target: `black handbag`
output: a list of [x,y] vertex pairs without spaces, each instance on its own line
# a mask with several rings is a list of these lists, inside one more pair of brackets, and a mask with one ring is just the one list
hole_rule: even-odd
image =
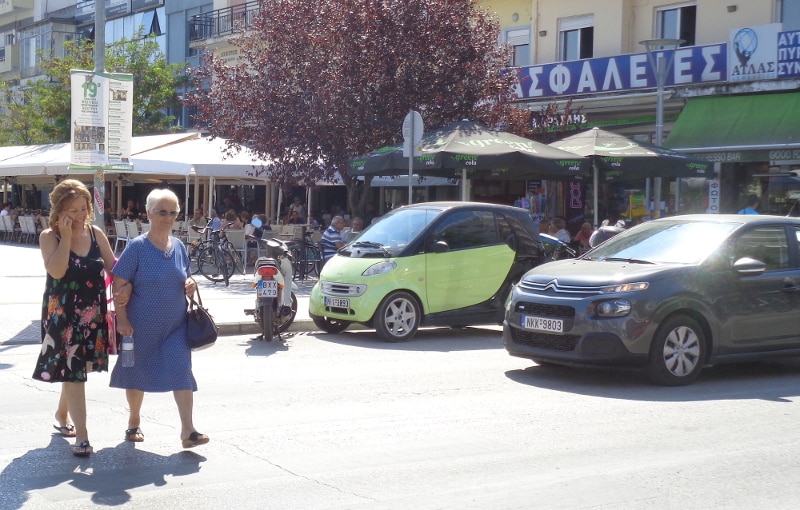
[[217,339],[218,335],[218,328],[211,316],[203,305],[199,290],[196,285],[196,289],[197,301],[193,296],[187,296],[186,329],[186,336],[187,342],[192,351],[197,351],[213,346]]

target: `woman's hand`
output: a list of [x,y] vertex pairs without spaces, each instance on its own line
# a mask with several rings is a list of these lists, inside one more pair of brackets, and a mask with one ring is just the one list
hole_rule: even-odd
[[113,297],[114,303],[117,308],[125,307],[128,303],[130,299],[132,292],[132,287],[129,282],[122,285],[114,285]]
[[72,219],[65,212],[59,220],[59,232],[61,239],[68,242],[71,240],[72,232]]
[[123,336],[133,336],[134,331],[130,323],[127,318],[123,318],[117,315],[116,327],[119,334]]
[[186,279],[185,284],[185,294],[190,297],[195,293],[196,289],[196,281],[192,278],[191,277]]

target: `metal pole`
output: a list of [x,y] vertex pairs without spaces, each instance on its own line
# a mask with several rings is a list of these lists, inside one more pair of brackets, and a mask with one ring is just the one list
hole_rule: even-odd
[[[95,0],[95,73],[103,73],[105,70],[105,1],[101,0]],[[102,168],[97,168],[94,172],[93,184],[94,188],[94,225],[105,232],[104,214],[105,202],[105,185],[104,172]]]
[[[657,88],[656,131],[656,137],[655,144],[660,147],[663,141],[663,127],[664,89],[666,82],[667,73],[674,57],[674,52],[667,61],[663,53],[666,50],[674,50],[686,41],[679,39],[652,39],[639,42],[645,46],[650,65],[653,69],[655,75]],[[661,211],[661,188],[662,180],[660,176],[653,179],[653,218],[659,218]]]
[[[663,139],[663,115],[664,101],[663,97],[666,72],[665,60],[662,54],[658,53],[656,57],[657,104],[655,129],[656,145],[661,146]],[[658,219],[661,214],[661,196],[662,180],[660,176],[656,176],[653,181],[653,194],[654,208],[653,215],[654,219]]]
[[409,146],[410,148],[409,152],[408,177],[408,205],[413,204],[412,184],[413,164],[415,139],[413,115],[413,110],[410,110],[409,115],[412,116],[410,124]]

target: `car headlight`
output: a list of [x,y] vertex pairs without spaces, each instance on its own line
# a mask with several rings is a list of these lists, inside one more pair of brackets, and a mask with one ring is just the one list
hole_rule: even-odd
[[591,314],[600,317],[612,318],[625,316],[629,314],[631,310],[631,302],[626,299],[615,299],[611,300],[600,301],[593,303],[588,311]]
[[612,285],[602,288],[601,291],[603,293],[613,293],[628,292],[644,290],[649,287],[649,282],[638,282],[636,283],[631,283]]
[[362,274],[362,276],[370,276],[377,275],[389,272],[397,268],[397,264],[393,261],[382,261],[371,266],[365,270]]

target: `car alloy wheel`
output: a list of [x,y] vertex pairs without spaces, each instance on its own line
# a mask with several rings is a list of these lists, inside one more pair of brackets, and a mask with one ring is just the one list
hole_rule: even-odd
[[404,291],[398,291],[391,294],[384,299],[376,312],[373,324],[377,332],[384,340],[392,342],[400,342],[409,340],[415,335],[418,328],[421,315],[420,308],[414,296]]

